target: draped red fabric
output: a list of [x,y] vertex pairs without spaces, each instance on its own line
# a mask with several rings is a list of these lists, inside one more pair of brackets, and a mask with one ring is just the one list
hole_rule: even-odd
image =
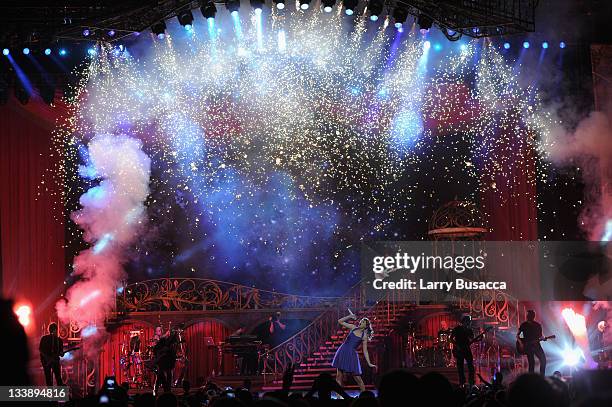
[[[187,327],[184,333],[189,361],[189,365],[187,369],[187,377],[192,383],[196,383],[198,377],[206,377],[211,376],[214,370],[215,374],[219,374],[219,361],[216,347],[209,347],[205,342],[205,337],[212,337],[215,344],[225,340],[231,333],[229,329],[217,321],[208,320],[195,323]],[[233,371],[233,365],[234,361],[232,355],[224,355],[221,371],[222,374],[228,374]]]
[[[487,226],[490,231],[486,236],[486,240],[499,241],[537,240],[537,214],[535,176],[536,154],[532,147],[526,144],[508,145],[511,141],[496,144],[496,151],[491,151],[495,156],[496,165],[502,165],[501,171],[493,171],[488,168],[481,169],[481,181],[484,187],[480,199],[480,208],[487,219]],[[425,91],[431,96],[423,107],[425,117],[424,126],[437,135],[442,137],[449,132],[460,132],[462,128],[469,127],[479,114],[479,107],[477,101],[473,100],[466,85],[454,83],[431,86]],[[491,178],[490,173],[497,173],[495,179]],[[500,129],[500,140],[503,135]],[[505,128],[513,128],[508,124]],[[511,136],[507,140],[514,140]]]
[[[205,337],[212,337],[215,344],[225,339],[230,333],[229,329],[217,321],[206,320],[188,326],[183,333],[184,342],[189,361],[186,372],[186,378],[195,384],[198,377],[206,378],[212,375],[213,371],[218,374],[220,365],[216,346],[210,347],[205,342]],[[145,361],[144,353],[147,343],[153,335],[154,326],[142,321],[131,321],[122,324],[119,328],[112,332],[100,350],[99,374],[99,385],[101,385],[104,377],[114,375],[119,383],[127,381],[134,368],[129,373],[124,369],[126,360],[123,350],[129,342],[130,331],[137,330],[142,330],[141,340],[143,345],[142,352]],[[224,355],[223,365],[226,369],[225,374],[229,373],[233,363],[233,358],[228,355]],[[149,370],[147,378],[151,384],[154,379]],[[177,377],[180,367],[178,363],[174,373]]]
[[0,106],[0,234],[2,265],[2,295],[28,304],[32,307],[34,319],[27,330],[31,337],[37,337],[41,333],[39,327],[53,315],[55,302],[63,290],[65,273],[63,209],[54,195],[58,192],[49,181],[42,185],[44,172],[60,159],[58,154],[51,154],[51,133],[57,117],[65,112],[65,107],[60,104],[54,107],[49,106],[35,97],[26,105],[22,105],[12,97],[7,104]]
[[[128,350],[123,348],[128,346],[130,337],[130,331],[141,330],[141,357],[144,363],[147,346],[150,339],[153,335],[154,327],[146,322],[138,321],[134,321],[125,323],[111,333],[102,347],[100,351],[99,372],[100,370],[99,381],[100,386],[105,376],[115,376],[118,382],[121,383],[128,380],[129,375],[134,373],[128,373],[124,368],[128,359],[124,357]],[[151,373],[148,376],[149,381],[153,380]]]

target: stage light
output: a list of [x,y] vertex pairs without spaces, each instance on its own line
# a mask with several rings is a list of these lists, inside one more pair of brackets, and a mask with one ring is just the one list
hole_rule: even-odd
[[322,3],[324,12],[329,13],[331,13],[336,2],[336,0],[322,0]]
[[562,351],[563,362],[566,366],[573,367],[577,366],[581,361],[585,357],[581,349],[577,348],[569,349],[571,348],[567,348]]
[[109,32],[108,30],[108,36],[110,37],[114,37],[116,33],[114,30],[110,30]]
[[380,14],[382,13],[384,4],[383,1],[379,0],[370,0],[367,7],[370,14],[370,20],[373,21],[377,21]]
[[276,8],[280,10],[284,9],[285,7],[285,0],[274,0],[275,5],[276,3]]
[[545,42],[542,43],[542,48],[544,49],[548,49],[549,45],[549,43],[545,41]]
[[191,30],[194,18],[192,12],[189,10],[184,10],[177,15],[177,18],[180,24],[187,30]]
[[152,33],[157,36],[160,40],[164,39],[165,35],[166,25],[164,21],[160,21],[160,22],[153,24],[151,28]]
[[90,30],[86,28],[86,30],[85,28],[82,32],[82,35],[86,37],[90,35],[91,34]]
[[524,41],[526,42],[523,42],[523,47],[524,49],[528,49],[530,47],[530,43],[528,41]]
[[356,8],[358,4],[358,0],[345,0],[343,4],[344,4],[345,10],[345,14],[350,16],[354,14],[355,8]]
[[226,7],[231,14],[235,15],[238,13],[240,6],[240,1],[238,0],[228,0],[226,3]]
[[393,18],[395,22],[395,27],[398,29],[402,28],[402,27],[406,20],[408,16],[408,12],[405,8],[401,7],[396,7],[393,11]]
[[559,45],[560,48],[562,49],[566,48],[566,43],[562,41],[561,41]]
[[203,17],[207,19],[213,18],[214,20],[217,10],[215,4],[211,1],[210,1],[203,5],[202,4],[201,10]]
[[4,56],[8,56],[10,54],[10,50],[8,48],[4,48],[3,50],[3,54]]
[[97,332],[97,327],[94,325],[89,325],[82,329],[81,334],[82,337],[89,337],[96,334]]
[[442,45],[440,43],[436,43],[434,46],[434,50],[437,51],[441,51],[442,49]]
[[262,0],[250,0],[251,7],[254,8],[256,13],[262,11],[263,4]]
[[309,8],[309,4],[311,0],[299,0],[300,8],[300,9],[305,10],[307,10]]
[[507,42],[503,44],[504,49],[508,50],[508,48],[509,50],[511,46],[510,43]]
[[30,53],[30,49],[26,47],[27,48],[23,48],[23,51],[22,51],[24,55],[29,55]]
[[433,19],[426,15],[422,14],[418,16],[417,23],[418,24],[420,29],[423,30],[428,31],[426,30],[432,29],[431,28],[433,24]]
[[87,50],[88,55],[93,56],[95,56],[97,53],[96,49],[92,47]]
[[18,319],[18,320],[23,327],[25,328],[30,324],[32,311],[31,307],[27,305],[21,304],[22,305],[18,305],[14,308],[14,312]]
[[48,56],[52,53],[50,52],[52,52],[50,48],[46,48],[44,51],[44,54]]
[[67,50],[62,48],[62,49],[59,50],[59,55],[62,56],[66,56],[67,54]]

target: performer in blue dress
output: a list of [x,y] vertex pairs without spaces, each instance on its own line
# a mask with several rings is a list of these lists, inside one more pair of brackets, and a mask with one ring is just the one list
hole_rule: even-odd
[[366,361],[371,368],[377,368],[371,362],[369,356],[367,346],[368,341],[372,339],[374,333],[370,321],[366,318],[362,318],[357,326],[345,321],[357,319],[355,315],[351,314],[338,320],[338,323],[350,330],[345,340],[336,352],[331,365],[337,369],[336,381],[342,386],[345,375],[352,375],[359,386],[361,392],[365,391],[365,386],[361,376],[362,372],[357,349],[361,343],[364,355]]

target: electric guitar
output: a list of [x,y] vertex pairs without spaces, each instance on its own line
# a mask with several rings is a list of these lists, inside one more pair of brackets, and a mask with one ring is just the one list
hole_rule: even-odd
[[555,339],[557,335],[552,335],[533,340],[527,341],[525,341],[521,339],[517,339],[516,344],[516,352],[522,355],[526,354],[526,347],[532,345],[533,345],[541,341],[546,341],[550,339]]
[[[55,359],[55,357],[63,357],[64,355],[60,354],[48,356],[41,353],[41,362],[45,368],[46,367],[47,367],[53,363]],[[63,354],[64,354],[71,351],[73,351],[81,348],[80,347],[75,345],[67,348],[62,351]]]
[[452,352],[453,356],[457,358],[464,355],[472,344],[481,340],[487,332],[491,331],[494,328],[492,326],[485,328],[481,333],[469,341],[466,348],[459,347],[455,342]]

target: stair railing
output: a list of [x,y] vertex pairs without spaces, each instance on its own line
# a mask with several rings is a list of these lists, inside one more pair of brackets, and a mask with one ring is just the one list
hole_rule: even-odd
[[338,330],[338,320],[342,315],[346,315],[349,308],[355,312],[361,310],[366,304],[365,291],[361,280],[350,288],[345,295],[341,297],[331,306],[308,325],[282,343],[263,354],[263,367],[264,379],[269,375],[277,377],[283,374],[289,364],[298,365],[319,349],[322,344]]

